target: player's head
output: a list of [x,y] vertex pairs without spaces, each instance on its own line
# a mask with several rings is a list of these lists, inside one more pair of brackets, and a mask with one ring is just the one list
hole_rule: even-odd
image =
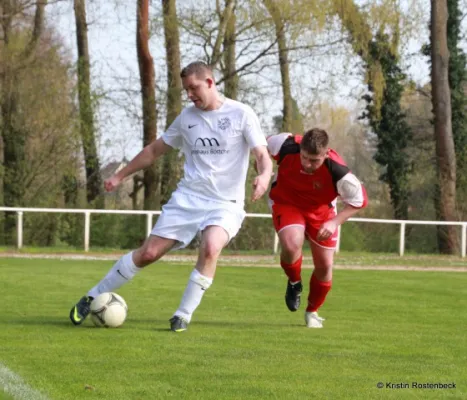
[[181,74],[183,87],[186,92],[188,97],[197,108],[207,111],[215,109],[218,101],[218,94],[212,70],[205,62],[193,62],[182,69]]
[[327,132],[318,128],[314,128],[305,133],[300,144],[300,158],[302,166],[305,172],[311,173],[318,169],[324,162],[327,156],[329,138]]

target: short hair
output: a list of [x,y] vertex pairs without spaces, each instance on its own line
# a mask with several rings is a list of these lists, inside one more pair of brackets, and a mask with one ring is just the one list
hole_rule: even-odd
[[329,142],[329,138],[327,133],[324,129],[314,128],[307,131],[303,136],[302,140],[300,144],[300,148],[310,154],[316,155],[321,154],[323,150],[327,148]]
[[183,78],[184,78],[194,74],[199,78],[202,78],[209,77],[213,79],[213,73],[211,67],[207,64],[201,61],[197,61],[189,64],[185,67],[182,70],[180,75],[182,79]]

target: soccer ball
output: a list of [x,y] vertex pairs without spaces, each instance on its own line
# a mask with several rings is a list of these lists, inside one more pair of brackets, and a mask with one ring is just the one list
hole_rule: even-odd
[[128,307],[124,299],[118,294],[111,292],[105,292],[94,298],[90,306],[91,310],[91,319],[96,326],[101,327],[106,327],[115,328],[121,326],[126,319]]

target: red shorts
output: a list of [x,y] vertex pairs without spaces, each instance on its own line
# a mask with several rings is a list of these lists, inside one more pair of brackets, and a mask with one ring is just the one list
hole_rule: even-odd
[[276,204],[272,204],[272,214],[274,226],[277,233],[289,226],[301,226],[304,228],[305,234],[308,240],[312,241],[322,247],[334,249],[336,245],[338,233],[337,229],[331,237],[325,240],[319,241],[316,238],[318,232],[322,224],[336,215],[334,208],[329,208],[316,213],[312,211],[307,212],[290,205]]

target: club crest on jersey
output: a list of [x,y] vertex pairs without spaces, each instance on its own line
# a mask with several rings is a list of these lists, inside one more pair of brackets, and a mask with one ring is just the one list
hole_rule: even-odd
[[220,118],[218,121],[218,128],[222,129],[220,130],[225,130],[231,126],[231,122],[229,118],[227,117],[223,117],[225,118]]
[[317,181],[313,181],[312,184],[314,190],[319,190],[323,187],[322,186],[321,182]]

